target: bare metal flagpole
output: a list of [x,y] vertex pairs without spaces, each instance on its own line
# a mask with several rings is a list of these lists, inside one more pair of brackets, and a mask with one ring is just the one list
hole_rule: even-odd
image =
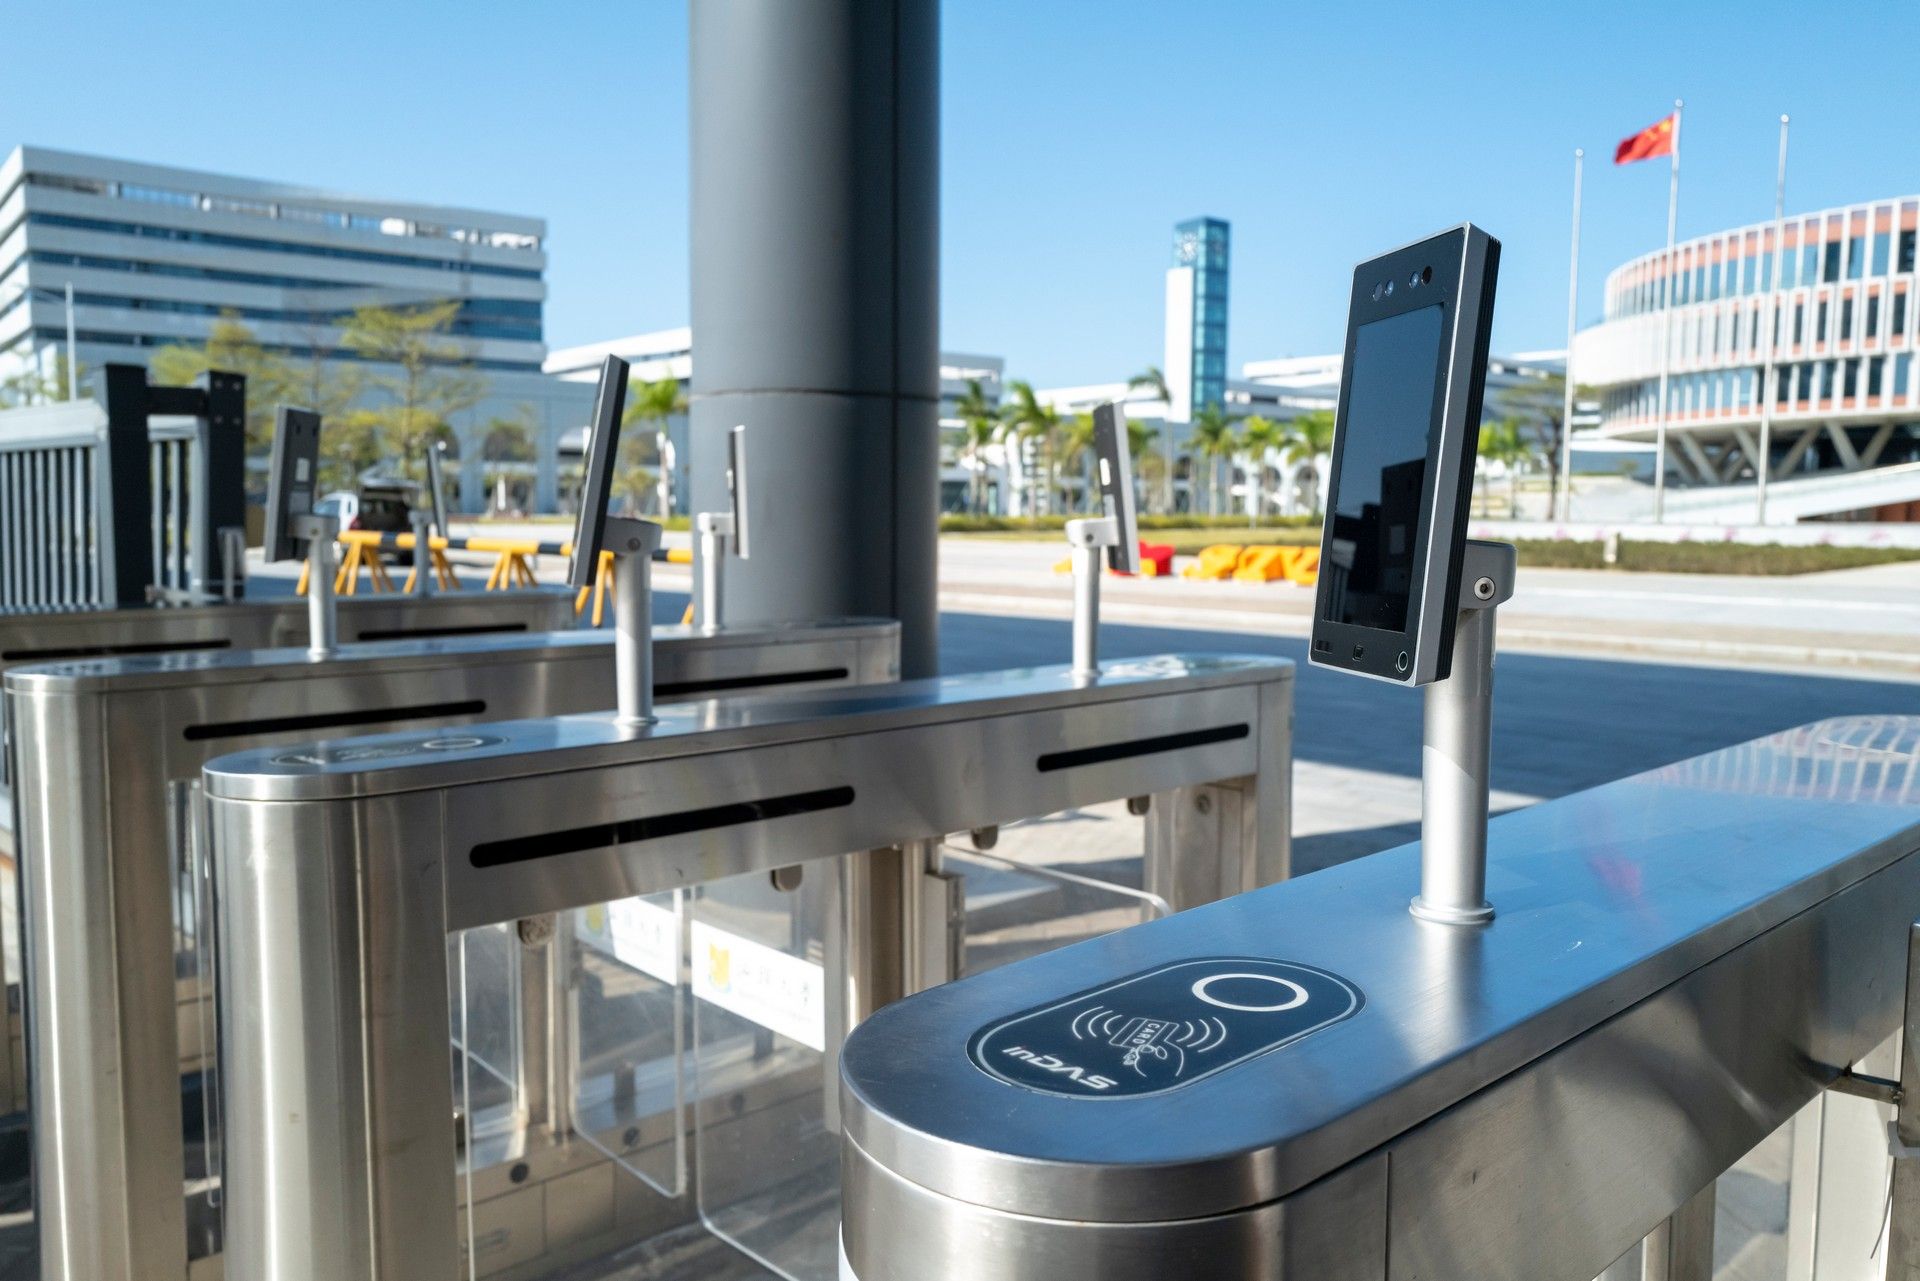
[[1754,462],[1756,474],[1756,524],[1765,525],[1771,456],[1772,420],[1777,397],[1776,341],[1779,324],[1784,223],[1784,192],[1788,151],[1789,117],[1784,113],[1780,117],[1780,134],[1773,232],[1773,261],[1771,273],[1763,374],[1760,385],[1761,398],[1758,455]]
[[1676,98],[1673,119],[1670,189],[1665,266],[1662,287],[1661,355],[1656,426],[1656,445],[1654,511],[1654,523],[1663,523],[1667,453],[1668,392],[1671,357],[1671,315],[1675,285],[1675,242],[1680,161],[1680,137],[1683,102]]
[[1569,295],[1567,318],[1567,345],[1563,376],[1564,386],[1558,517],[1563,522],[1572,520],[1570,476],[1571,444],[1575,397],[1575,387],[1572,355],[1576,331],[1583,164],[1584,150],[1576,148],[1574,155],[1573,206]]

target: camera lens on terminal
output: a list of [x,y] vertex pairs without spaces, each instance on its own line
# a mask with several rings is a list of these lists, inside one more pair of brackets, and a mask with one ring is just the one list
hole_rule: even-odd
[[1405,674],[1408,670],[1410,666],[1410,657],[1407,652],[1401,651],[1397,656],[1395,664],[1396,671],[1401,674]]
[[1418,287],[1422,282],[1422,277],[1420,272],[1416,271],[1409,276],[1409,288]]
[[1383,292],[1383,286],[1377,282],[1371,295],[1376,302],[1381,299]]
[[1432,275],[1432,270],[1431,266],[1426,266],[1421,270],[1420,277],[1421,283],[1427,283],[1431,281]]
[[1384,287],[1386,295],[1391,296],[1395,288],[1393,280],[1387,280]]

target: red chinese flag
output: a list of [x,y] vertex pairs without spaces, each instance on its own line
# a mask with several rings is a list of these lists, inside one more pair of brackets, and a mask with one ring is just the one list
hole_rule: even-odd
[[1672,154],[1674,143],[1675,119],[1672,114],[1618,144],[1614,159],[1616,166]]

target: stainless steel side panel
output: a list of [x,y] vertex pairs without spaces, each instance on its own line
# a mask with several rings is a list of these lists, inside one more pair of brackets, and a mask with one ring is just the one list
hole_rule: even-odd
[[937,1277],[972,1281],[1174,1281],[1383,1281],[1387,1276],[1388,1163],[1383,1153],[1364,1159],[1278,1202],[1223,1216],[1162,1223],[1120,1223],[1046,1219],[966,1204],[936,1195],[886,1170],[849,1139],[843,1142],[841,1167],[845,1210],[843,1248],[858,1281],[928,1281]]
[[[1209,690],[1075,706],[868,734],[819,734],[813,741],[702,755],[695,766],[684,760],[495,781],[446,790],[448,927],[459,929],[829,856],[1163,789],[1256,774],[1260,729],[1230,741],[1043,772],[1036,764],[1042,755],[1086,745],[1149,738],[1256,718],[1245,690]],[[475,867],[469,855],[482,842],[840,787],[852,787],[856,801],[840,808],[727,830],[698,832],[488,868]]]
[[1588,1281],[1816,1096],[1844,1068],[1872,1050],[1902,1021],[1908,930],[1920,901],[1920,856],[1911,856],[1745,944],[1389,1145],[1392,1281]]

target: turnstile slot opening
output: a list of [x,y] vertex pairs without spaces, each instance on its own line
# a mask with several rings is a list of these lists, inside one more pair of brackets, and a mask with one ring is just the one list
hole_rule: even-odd
[[844,681],[851,675],[845,666],[778,673],[757,674],[676,682],[656,682],[655,695],[662,698],[714,694],[745,689],[759,689],[786,685]]
[[369,643],[379,641],[509,633],[523,633],[531,630],[525,622],[498,622],[472,625],[453,625],[430,627],[410,627],[362,630],[355,633],[353,640]]
[[636,818],[478,844],[470,850],[471,866],[486,868],[680,835],[844,808],[852,804],[856,791],[850,786],[840,786]]
[[0,661],[8,664],[59,661],[84,658],[114,657],[183,651],[204,651],[230,648],[232,643],[229,638],[212,639],[41,647],[0,650]]
[[1035,764],[1040,772],[1050,772],[1243,739],[1251,733],[1250,724],[1241,723],[1173,734],[1134,739],[1088,747],[1042,754]]
[[234,737],[260,737],[282,733],[387,724],[416,719],[446,720],[483,714],[488,706],[485,700],[476,699],[430,704],[381,708],[189,725],[183,728],[183,737],[189,741],[203,741]]

